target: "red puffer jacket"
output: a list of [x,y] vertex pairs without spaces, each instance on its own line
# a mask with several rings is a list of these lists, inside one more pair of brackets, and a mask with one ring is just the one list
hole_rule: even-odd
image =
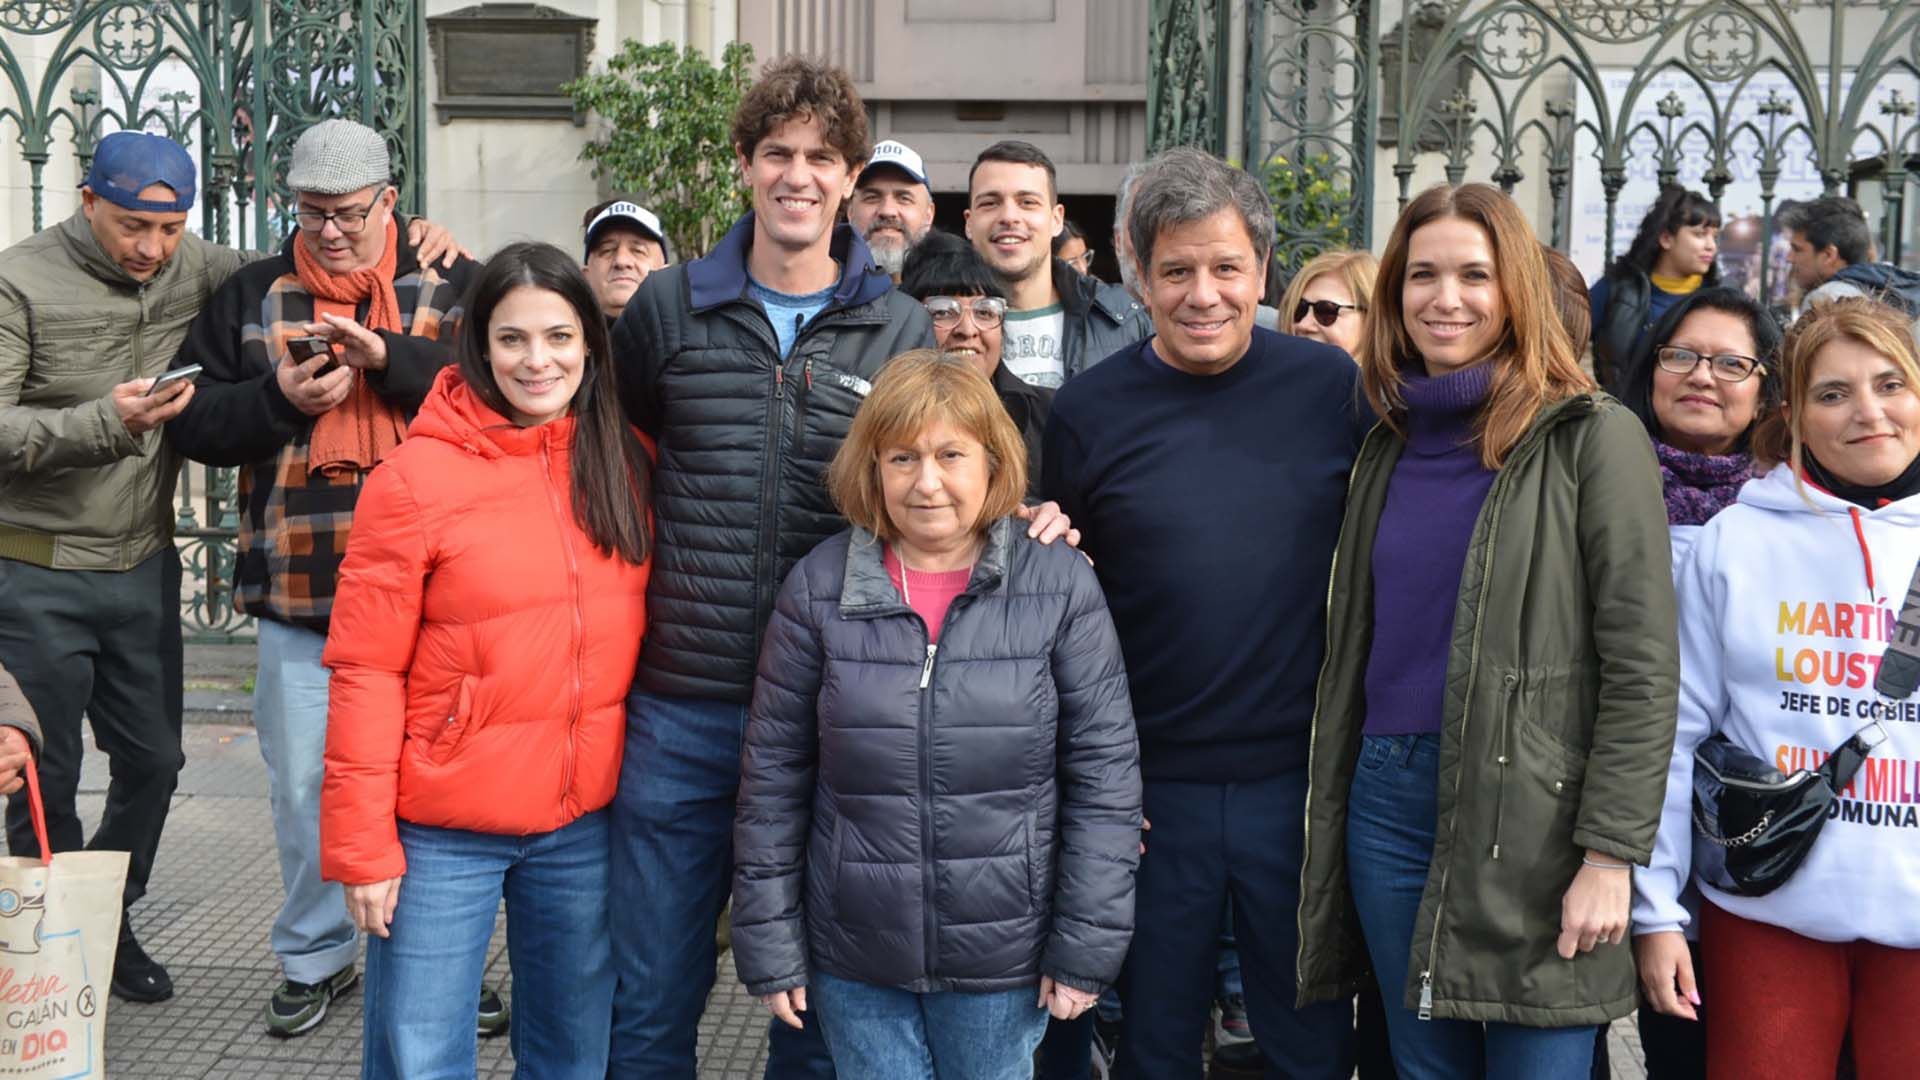
[[358,501],[323,660],[331,675],[321,819],[322,876],[356,885],[401,876],[406,866],[395,820],[511,836],[548,832],[609,804],[614,795],[624,745],[624,704],[643,635],[649,565],[634,566],[596,550],[571,511],[570,453],[574,422],[568,417],[535,428],[517,428],[478,400],[453,366],[442,370],[402,445],[371,474]]

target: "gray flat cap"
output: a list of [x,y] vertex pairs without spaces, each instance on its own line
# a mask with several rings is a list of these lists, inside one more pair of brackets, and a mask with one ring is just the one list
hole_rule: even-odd
[[301,134],[293,148],[286,180],[289,190],[326,195],[345,194],[391,182],[391,166],[388,148],[383,138],[370,127],[345,119],[330,119],[314,125]]

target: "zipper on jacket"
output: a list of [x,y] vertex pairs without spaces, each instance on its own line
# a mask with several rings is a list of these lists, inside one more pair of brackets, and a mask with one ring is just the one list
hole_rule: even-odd
[[[1339,552],[1346,536],[1346,509],[1350,505],[1353,493],[1353,480],[1360,459],[1382,425],[1377,422],[1363,439],[1353,467],[1349,469],[1348,483],[1343,504],[1342,523],[1337,533],[1334,554],[1329,567],[1327,593],[1323,614],[1323,660],[1316,682],[1315,702],[1309,725],[1309,749],[1306,799],[1307,813],[1303,815],[1303,839],[1300,895],[1303,899],[1310,894],[1307,880],[1309,855],[1311,851],[1311,817],[1314,751],[1321,712],[1321,689],[1333,655],[1331,637],[1334,628],[1331,607],[1339,566]],[[1296,988],[1306,987],[1303,946],[1296,946]],[[1296,925],[1296,942],[1305,943],[1304,902],[1295,905]]]
[[793,453],[796,458],[804,457],[807,438],[806,422],[810,396],[813,384],[812,358],[808,357],[802,362],[803,381],[796,391],[793,427],[792,431]]
[[1499,770],[1499,777],[1496,789],[1496,811],[1490,857],[1497,862],[1500,857],[1500,842],[1504,819],[1504,792],[1508,777],[1507,769],[1511,761],[1511,740],[1513,700],[1518,690],[1518,676],[1511,673],[1506,676],[1507,699],[1501,719],[1499,752],[1496,759]]
[[577,559],[566,513],[554,480],[550,432],[544,432],[542,437],[543,471],[560,536],[561,546],[566,556],[571,597],[572,631],[572,664],[570,694],[563,762],[563,780],[560,796],[563,812],[566,797],[572,786],[578,718],[583,691],[582,658],[584,632],[580,579]]
[[757,630],[765,627],[772,601],[774,575],[779,559],[775,546],[777,542],[778,495],[785,434],[783,419],[784,385],[784,359],[776,355],[772,380],[767,399],[764,428],[767,433],[760,484],[759,523],[754,583],[754,625]]
[[926,648],[926,657],[919,683],[919,689],[924,690],[929,688],[938,645],[930,642]]
[[[1479,664],[1480,645],[1486,617],[1485,604],[1492,580],[1492,558],[1497,545],[1497,536],[1502,504],[1500,500],[1515,457],[1510,453],[1507,462],[1496,478],[1486,498],[1493,509],[1482,559],[1482,579],[1476,604],[1474,630],[1469,654],[1468,675],[1463,700],[1470,703]],[[1452,810],[1448,824],[1449,860],[1442,865],[1425,967],[1422,972],[1420,1020],[1432,1019],[1432,972],[1436,966],[1438,942],[1452,858],[1452,845],[1456,838],[1459,815],[1458,804],[1465,767],[1456,767]],[[1470,709],[1463,709],[1459,736],[1464,753]]]
[[[929,980],[936,978],[937,944],[937,924],[935,903],[934,834],[932,810],[933,792],[931,683],[938,648],[923,618],[914,612],[914,617],[921,622],[927,639],[926,656],[919,683],[919,747],[921,806],[924,950],[926,957],[926,975]],[[946,637],[955,613],[968,596],[964,593],[951,601],[942,620],[942,637]],[[902,578],[907,571],[902,561]]]

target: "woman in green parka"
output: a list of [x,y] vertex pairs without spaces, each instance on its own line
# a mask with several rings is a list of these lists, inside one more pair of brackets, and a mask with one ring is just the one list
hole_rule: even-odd
[[1403,1077],[1586,1077],[1598,1026],[1635,1009],[1637,983],[1627,937],[1631,865],[1648,861],[1660,816],[1676,710],[1677,651],[1666,517],[1656,461],[1634,415],[1593,387],[1556,316],[1549,274],[1532,230],[1513,201],[1493,187],[1475,184],[1425,191],[1399,219],[1385,254],[1359,357],[1365,391],[1382,421],[1365,441],[1355,466],[1329,594],[1328,643],[1312,736],[1299,963],[1303,1003],[1349,994],[1363,977],[1377,979],[1386,1003],[1394,1064]]

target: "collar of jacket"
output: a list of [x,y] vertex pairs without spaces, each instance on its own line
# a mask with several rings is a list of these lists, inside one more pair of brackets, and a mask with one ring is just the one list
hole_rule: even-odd
[[61,243],[79,267],[104,283],[136,290],[162,284],[173,274],[178,263],[178,250],[164,262],[152,278],[145,282],[138,281],[109,256],[100,246],[83,211],[77,210],[58,227]]
[[[396,281],[421,269],[415,250],[407,238],[411,220],[395,211],[397,249],[394,276]],[[294,258],[294,245],[300,242],[300,231],[296,228],[283,243],[279,254],[292,266]]]
[[[1548,432],[1562,422],[1590,415],[1598,411],[1602,403],[1616,400],[1603,391],[1591,391],[1574,395],[1546,405],[1507,455],[1502,471],[1536,450]],[[1365,457],[1377,446],[1389,446],[1396,458],[1405,445],[1407,439],[1383,422],[1375,425],[1363,441],[1361,453]],[[1400,421],[1404,426],[1404,415]]]
[[[912,611],[899,594],[884,566],[882,542],[868,530],[854,526],[849,541],[840,602],[841,615],[847,618],[869,618]],[[1007,516],[989,526],[986,541],[963,595],[980,595],[999,588],[1004,578],[1010,554],[1015,518]]]
[[1090,310],[1096,310],[1116,325],[1122,324],[1136,303],[1121,287],[1105,284],[1089,276],[1080,274],[1062,260],[1055,258],[1052,262],[1052,282],[1065,314],[1072,319],[1083,319]]
[[[748,275],[747,263],[754,231],[755,214],[749,211],[732,227],[711,252],[687,264],[687,277],[691,306],[696,313],[739,300],[747,293]],[[875,266],[869,249],[848,224],[835,226],[830,244],[830,255],[839,263],[842,273],[828,308],[848,307],[877,300],[894,287],[890,276]]]

